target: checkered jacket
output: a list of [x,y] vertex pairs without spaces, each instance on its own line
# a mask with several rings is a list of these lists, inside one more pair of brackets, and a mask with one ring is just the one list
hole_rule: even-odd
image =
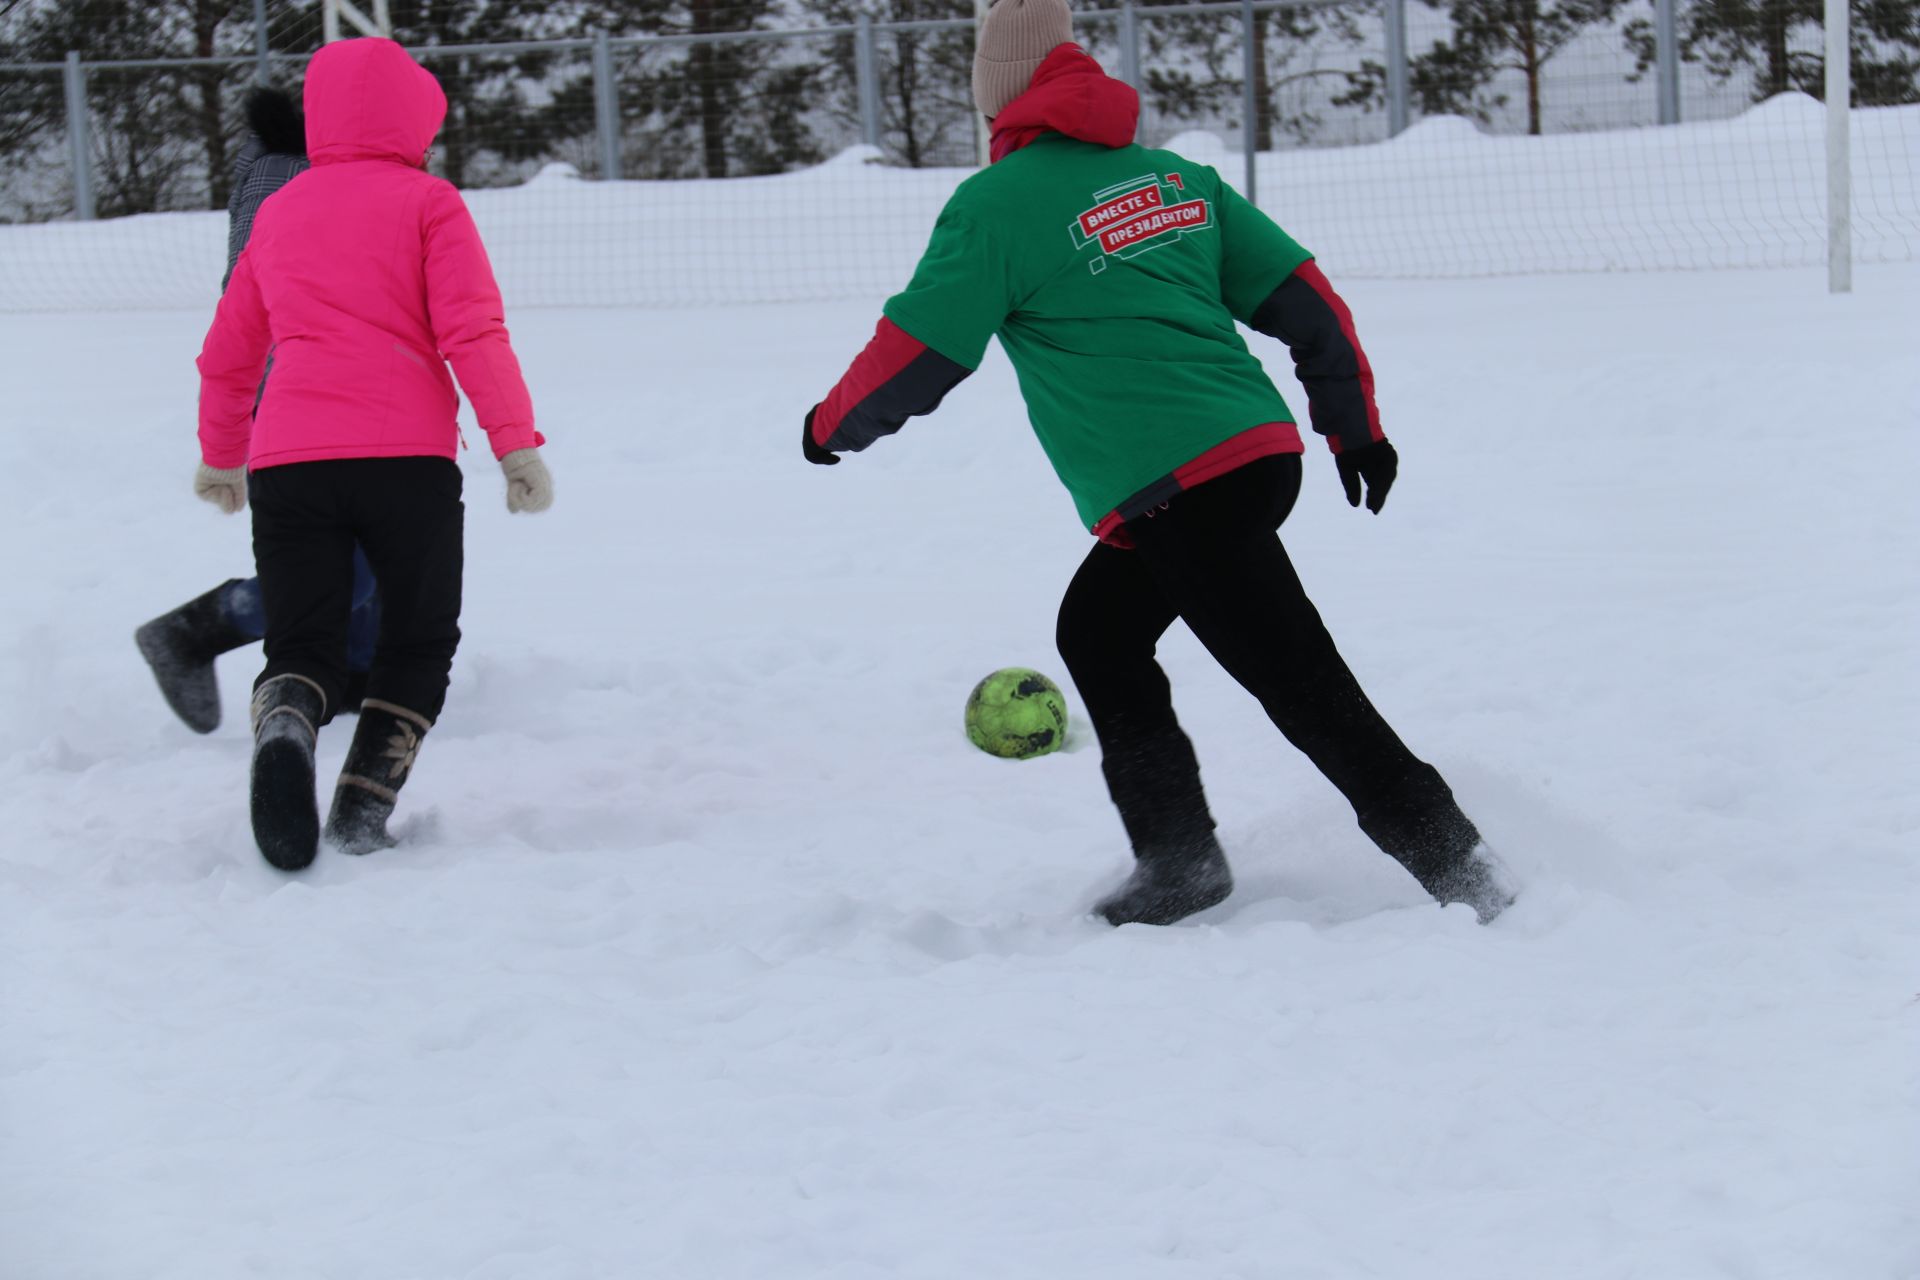
[[232,275],[235,265],[251,234],[253,220],[261,204],[289,181],[309,167],[308,158],[268,150],[266,145],[257,135],[249,138],[236,161],[232,191],[228,205],[229,231],[226,269],[221,285],[223,292]]

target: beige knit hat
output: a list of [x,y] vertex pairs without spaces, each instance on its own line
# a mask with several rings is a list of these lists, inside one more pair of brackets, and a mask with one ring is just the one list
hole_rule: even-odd
[[1053,48],[1072,41],[1071,16],[1065,0],[995,0],[978,32],[972,79],[973,97],[982,114],[991,119],[1029,88],[1034,73]]

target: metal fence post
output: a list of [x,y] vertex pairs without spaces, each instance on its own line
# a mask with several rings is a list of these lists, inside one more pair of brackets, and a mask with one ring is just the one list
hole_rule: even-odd
[[1255,17],[1252,0],[1240,0],[1243,28],[1242,69],[1243,89],[1242,94],[1243,126],[1244,196],[1251,203],[1257,203],[1256,144],[1258,104],[1255,83]]
[[76,217],[81,220],[93,220],[95,215],[88,119],[86,72],[77,51],[69,51],[65,59],[64,82],[68,129],[68,138]]
[[1385,19],[1386,87],[1389,137],[1397,136],[1409,127],[1409,58],[1406,35],[1406,0],[1386,0]]
[[621,179],[621,157],[617,82],[614,74],[610,36],[604,29],[595,34],[592,57],[592,66],[597,138],[600,154],[600,177],[604,182]]
[[872,14],[864,9],[857,14],[855,40],[857,90],[862,139],[866,145],[877,148],[880,144],[880,117],[878,95],[878,73]]
[[[988,120],[976,111],[974,115],[976,144],[976,157],[978,168],[986,169],[991,163],[991,129]],[[974,28],[973,33],[977,46],[978,34],[990,9],[990,0],[974,0]]]
[[[1140,16],[1133,7],[1133,0],[1124,0],[1119,9],[1119,79],[1139,90],[1140,86]],[[1146,133],[1146,104],[1143,97],[1140,106],[1140,118],[1133,128],[1133,141],[1138,142]]]
[[266,84],[273,80],[273,67],[267,58],[267,0],[253,0],[253,84]]
[[[1123,0],[1120,10],[1118,35],[1120,46],[1120,79],[1138,91],[1142,88],[1140,61],[1139,26],[1134,0]],[[1136,128],[1136,142],[1144,133],[1144,109]]]
[[254,0],[253,12],[256,64],[255,78],[257,85],[267,85],[271,79],[270,54],[266,10],[266,0]]
[[1140,89],[1140,54],[1137,10],[1133,0],[1124,0],[1119,12],[1120,78],[1133,88]]
[[1680,123],[1679,79],[1679,56],[1677,30],[1677,0],[1655,0],[1656,74],[1658,105],[1658,123],[1664,125]]

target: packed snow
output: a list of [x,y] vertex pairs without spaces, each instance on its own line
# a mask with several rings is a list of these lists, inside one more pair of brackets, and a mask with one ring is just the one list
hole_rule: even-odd
[[[134,625],[248,567],[246,524],[192,500],[194,357],[205,312],[4,316],[13,577],[0,646],[0,1271],[8,1280],[707,1277],[1887,1278],[1920,1276],[1920,860],[1915,860],[1920,538],[1913,515],[1920,267],[1886,266],[1837,298],[1808,270],[1348,284],[1404,468],[1382,516],[1349,510],[1320,452],[1285,538],[1344,651],[1401,734],[1442,769],[1529,890],[1494,926],[1431,905],[1182,630],[1163,649],[1242,887],[1190,925],[1109,929],[1083,914],[1127,864],[1084,723],[1062,754],[1010,763],[973,750],[960,728],[965,694],[988,669],[1023,663],[1065,677],[1050,647],[1054,605],[1088,541],[1031,438],[998,350],[937,416],[831,471],[800,460],[799,419],[868,334],[875,301],[662,311],[525,309],[512,315],[559,486],[551,514],[508,518],[492,461],[470,453],[466,632],[447,709],[402,800],[402,848],[288,877],[262,864],[247,831],[245,697],[257,649],[221,660],[226,724],[203,739],[171,720],[129,638]],[[346,721],[322,734],[323,778],[345,753]],[[1259,348],[1286,388],[1286,352]]]
[[[172,720],[130,640],[135,625],[251,567],[246,524],[192,500],[194,356],[210,315],[225,227],[217,214],[0,229],[4,525],[14,562],[0,648],[0,1280],[590,1280],[601,1277],[1913,1280],[1920,1275],[1920,607],[1917,109],[1855,113],[1857,290],[1832,297],[1820,272],[1663,270],[1824,260],[1817,112],[1789,99],[1721,124],[1549,139],[1487,139],[1436,121],[1380,147],[1263,157],[1260,199],[1311,248],[1353,305],[1403,470],[1381,517],[1349,510],[1317,445],[1285,540],[1351,665],[1406,740],[1440,767],[1528,891],[1494,926],[1433,906],[1182,629],[1162,647],[1241,886],[1229,902],[1179,927],[1107,929],[1085,911],[1128,865],[1084,721],[1059,755],[1009,763],[968,745],[961,712],[974,681],[1003,665],[1066,675],[1051,648],[1055,603],[1089,542],[1036,446],[998,349],[935,417],[830,471],[800,460],[800,419],[860,347],[959,173],[885,174],[853,156],[804,175],[718,184],[587,184],[560,174],[471,199],[499,267],[559,491],[552,513],[508,518],[492,460],[470,452],[465,637],[446,710],[400,803],[401,848],[287,877],[263,865],[247,831],[245,700],[258,649],[221,659],[226,724],[202,739]],[[1610,273],[1406,280],[1548,266]],[[347,721],[322,734],[322,780],[339,768]],[[1253,341],[1299,409],[1283,347]],[[1238,171],[1208,138],[1186,138],[1195,158]]]

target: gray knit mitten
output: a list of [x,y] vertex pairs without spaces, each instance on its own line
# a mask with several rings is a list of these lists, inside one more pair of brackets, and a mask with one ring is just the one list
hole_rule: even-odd
[[553,502],[553,486],[551,476],[536,448],[529,447],[511,451],[499,460],[507,482],[506,503],[510,513],[536,513],[546,511]]
[[197,467],[193,485],[196,496],[219,507],[226,514],[236,514],[245,507],[247,499],[246,483],[247,477],[246,467],[223,469],[213,468],[202,462]]

